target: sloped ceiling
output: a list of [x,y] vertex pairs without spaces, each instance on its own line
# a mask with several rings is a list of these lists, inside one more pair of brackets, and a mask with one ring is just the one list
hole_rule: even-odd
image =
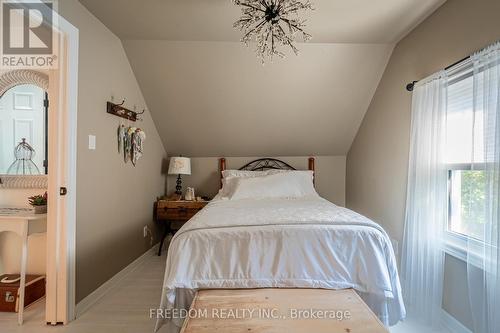
[[239,10],[228,0],[80,0],[85,6],[122,39],[124,47],[168,153],[190,156],[336,155],[345,155],[348,151],[384,70],[395,43],[445,1],[441,0],[383,0],[379,1],[357,0],[313,0],[316,10],[308,16],[308,30],[313,36],[313,43],[299,43],[300,55],[275,60],[262,66],[253,51],[238,42],[241,34],[232,28],[232,23],[239,17]]

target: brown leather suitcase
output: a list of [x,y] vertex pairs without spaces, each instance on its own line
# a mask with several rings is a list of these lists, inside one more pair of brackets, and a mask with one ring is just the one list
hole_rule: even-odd
[[[20,281],[10,283],[4,283],[0,282],[0,312],[18,312],[19,304],[18,305]],[[24,302],[25,307],[31,304],[45,295],[45,276],[41,275],[26,275],[25,304]],[[19,274],[7,274],[3,275],[0,275],[0,281],[5,278],[9,278],[11,280],[19,277]]]

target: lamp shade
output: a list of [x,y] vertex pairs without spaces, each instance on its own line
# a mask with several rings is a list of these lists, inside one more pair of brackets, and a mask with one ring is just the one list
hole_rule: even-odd
[[171,157],[170,160],[169,165],[168,174],[175,175],[190,175],[191,171],[190,158],[182,157]]

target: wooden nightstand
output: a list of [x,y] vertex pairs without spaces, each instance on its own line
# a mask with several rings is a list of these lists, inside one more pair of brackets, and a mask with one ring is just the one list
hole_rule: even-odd
[[179,228],[196,214],[196,213],[207,205],[209,201],[180,201],[158,200],[156,204],[156,220],[165,223],[165,229],[160,244],[158,255],[160,256],[165,237],[171,232],[174,234]]

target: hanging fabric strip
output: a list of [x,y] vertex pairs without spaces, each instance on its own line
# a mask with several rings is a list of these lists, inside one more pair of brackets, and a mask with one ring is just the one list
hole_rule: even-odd
[[444,255],[442,250],[443,234],[447,216],[447,172],[444,160],[445,156],[446,93],[447,79],[446,72],[442,71],[430,77],[416,86],[413,94],[411,124],[411,137],[409,163],[407,196],[402,263],[402,282],[406,305],[415,317],[436,328],[441,325],[441,310],[442,300]]
[[474,332],[483,333],[489,333],[500,332],[500,266],[498,261],[500,257],[500,202],[499,197],[500,193],[500,43],[498,42],[471,56],[474,68],[473,73],[474,94],[473,98],[474,112],[477,122],[483,126],[475,126],[474,130],[480,135],[473,135],[483,142],[482,160],[474,163],[480,162],[485,177],[484,196],[484,222],[481,230],[484,241],[480,242],[473,239],[468,239],[467,254],[467,269],[469,296],[474,324]]

